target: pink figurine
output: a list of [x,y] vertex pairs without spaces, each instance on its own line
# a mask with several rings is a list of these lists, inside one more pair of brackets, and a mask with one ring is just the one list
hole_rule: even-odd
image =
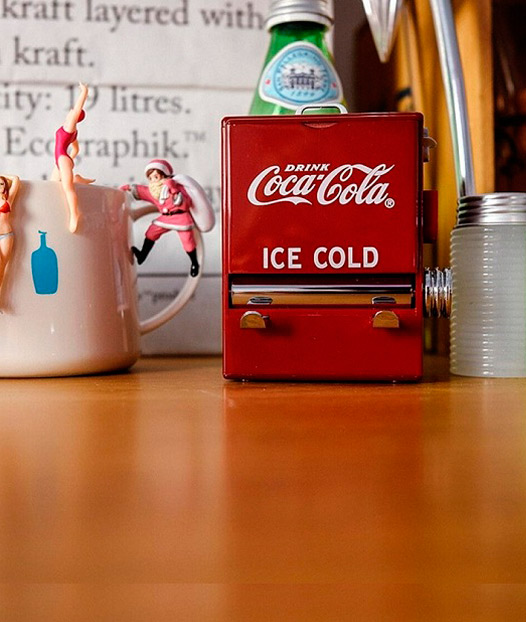
[[[51,180],[61,182],[69,209],[69,229],[73,234],[77,229],[79,218],[78,200],[74,186],[74,183],[90,184],[94,181],[73,173],[74,165],[74,159],[78,154],[79,150],[77,138],[77,124],[84,119],[85,115],[83,108],[88,95],[88,88],[85,84],[79,83],[80,93],[74,106],[68,113],[63,125],[57,131],[55,135],[55,166],[51,176]],[[68,149],[71,145],[71,151],[68,155]]]
[[148,202],[156,206],[161,215],[154,219],[146,232],[142,249],[132,247],[132,251],[136,258],[139,265],[143,263],[156,242],[161,236],[169,231],[177,231],[183,247],[191,261],[190,276],[195,277],[199,274],[200,266],[197,259],[196,242],[193,230],[197,223],[199,230],[206,231],[212,228],[214,220],[213,211],[204,191],[194,179],[184,175],[177,175],[174,179],[174,172],[170,163],[161,159],[154,159],[148,163],[145,169],[145,175],[149,181],[149,185],[123,185],[119,189],[130,192],[135,199]]
[[14,237],[10,216],[12,206],[20,187],[20,180],[18,176],[6,176],[0,176],[0,289],[2,285],[6,269],[12,253]]

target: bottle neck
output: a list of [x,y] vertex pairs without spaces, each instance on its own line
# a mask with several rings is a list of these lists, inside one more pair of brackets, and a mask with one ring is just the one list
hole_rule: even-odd
[[325,40],[326,26],[315,22],[283,22],[272,27],[270,31],[271,37],[267,61],[282,48],[289,44],[299,41],[304,41],[309,42],[321,49],[324,53],[328,54],[327,47]]
[[311,34],[323,37],[328,29],[325,25],[316,22],[304,21],[300,21],[298,22],[284,22],[277,24],[270,29],[271,37],[287,37],[292,40],[303,39],[306,34]]

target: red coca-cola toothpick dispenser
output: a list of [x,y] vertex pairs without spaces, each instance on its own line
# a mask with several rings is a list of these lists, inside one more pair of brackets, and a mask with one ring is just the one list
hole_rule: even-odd
[[422,377],[424,299],[422,266],[424,197],[422,186],[422,165],[429,142],[420,113],[309,115],[228,118],[223,121],[223,224],[223,373],[228,379],[330,380],[418,380]]

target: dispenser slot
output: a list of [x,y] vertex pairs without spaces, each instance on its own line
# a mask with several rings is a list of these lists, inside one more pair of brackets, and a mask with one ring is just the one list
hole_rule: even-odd
[[385,306],[410,307],[414,306],[414,286],[410,281],[404,282],[381,282],[372,283],[367,281],[362,283],[358,282],[333,284],[321,283],[284,283],[232,282],[230,288],[230,302],[232,307],[259,306],[271,307],[354,306],[384,307]]

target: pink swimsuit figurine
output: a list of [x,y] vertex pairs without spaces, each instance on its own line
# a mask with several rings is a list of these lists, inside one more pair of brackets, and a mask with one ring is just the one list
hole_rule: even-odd
[[[61,182],[69,209],[69,230],[73,233],[77,230],[79,218],[78,200],[73,183],[91,183],[95,180],[84,178],[77,174],[73,175],[74,159],[79,151],[77,136],[77,124],[84,119],[85,115],[83,108],[88,95],[88,87],[79,82],[80,93],[74,106],[69,112],[62,127],[58,129],[55,135],[55,166],[51,176],[51,180]],[[71,145],[71,151],[68,155],[68,149]]]
[[[132,247],[132,251],[136,258],[139,265],[143,263],[157,241],[161,236],[169,231],[176,231],[186,252],[191,260],[190,276],[195,277],[199,274],[200,266],[198,262],[194,229],[196,225],[195,218],[199,220],[197,224],[201,230],[209,230],[213,225],[213,211],[204,191],[194,179],[184,175],[178,175],[174,177],[174,172],[170,163],[161,159],[154,159],[148,163],[145,169],[145,174],[149,182],[148,186],[135,184],[121,186],[120,190],[129,191],[135,199],[145,201],[156,206],[160,213],[154,220],[146,232],[142,249]],[[199,212],[202,214],[206,223],[204,227],[200,226]]]
[[14,235],[11,223],[10,215],[12,207],[20,186],[20,179],[16,176],[6,176],[0,176],[0,289],[2,285],[6,269],[10,259],[12,252],[14,240]]

